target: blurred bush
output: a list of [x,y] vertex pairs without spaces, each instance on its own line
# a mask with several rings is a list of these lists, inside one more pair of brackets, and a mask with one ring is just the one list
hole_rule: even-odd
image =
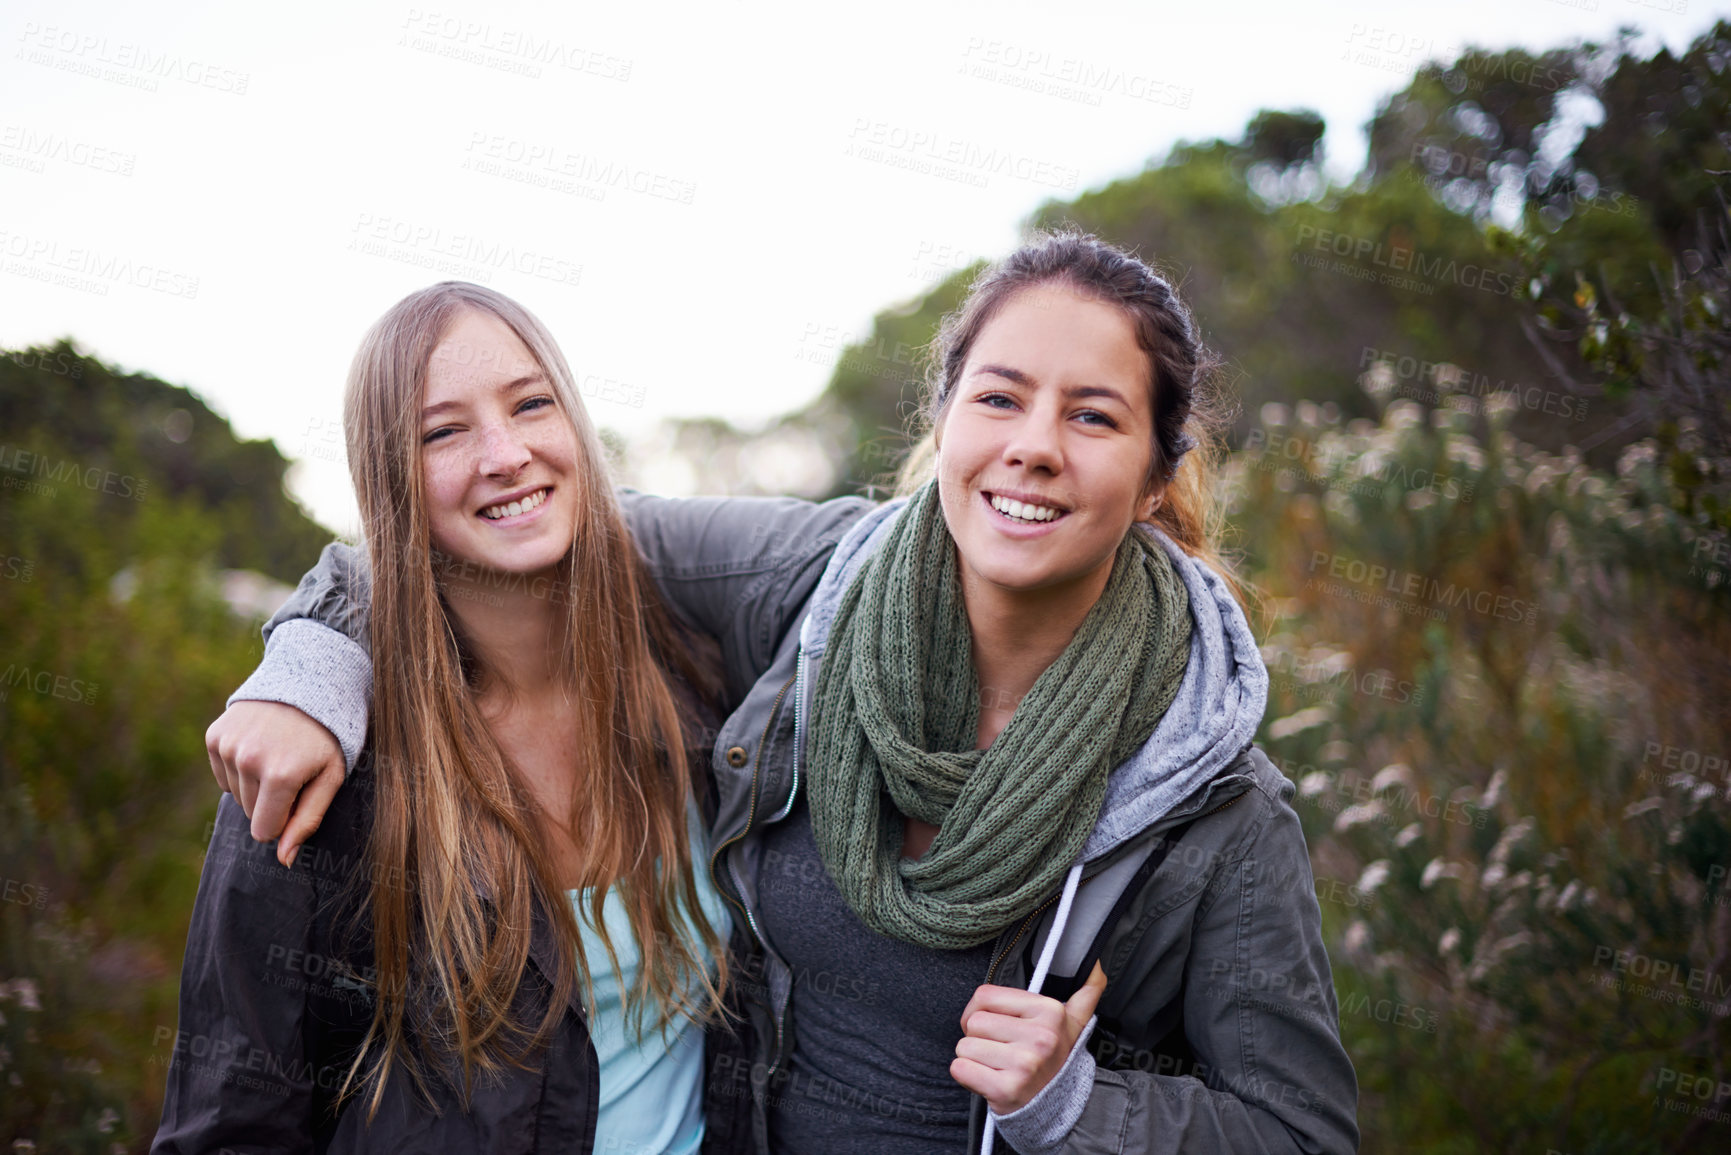
[[[1271,702],[1261,741],[1297,786],[1311,853],[1319,889],[1342,1006],[1341,1031],[1359,1070],[1364,1151],[1693,1151],[1707,1120],[1655,1108],[1682,1075],[1720,1077],[1731,1034],[1731,753],[1724,704],[1731,689],[1731,566],[1703,564],[1696,545],[1711,540],[1679,512],[1652,443],[1628,446],[1613,475],[1521,443],[1507,431],[1512,402],[1495,396],[1475,414],[1394,399],[1378,421],[1350,420],[1310,403],[1265,406],[1252,446],[1232,461],[1233,523],[1265,599]],[[1374,365],[1363,378],[1375,393],[1391,376]]]
[[0,1135],[55,1152],[142,1150],[155,1130],[175,1017],[179,965],[217,793],[208,771],[201,737],[229,693],[261,656],[256,621],[224,598],[223,572],[250,567],[293,581],[330,534],[301,511],[282,488],[286,461],[269,442],[242,442],[191,393],[144,375],[123,375],[66,345],[0,353],[0,693]]

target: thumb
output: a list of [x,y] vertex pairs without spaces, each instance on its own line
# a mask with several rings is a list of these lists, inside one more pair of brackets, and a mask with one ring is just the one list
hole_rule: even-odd
[[1100,999],[1107,985],[1107,977],[1100,963],[1096,962],[1085,984],[1074,993],[1065,1005],[1066,1017],[1079,1027],[1085,1024],[1094,1014]]

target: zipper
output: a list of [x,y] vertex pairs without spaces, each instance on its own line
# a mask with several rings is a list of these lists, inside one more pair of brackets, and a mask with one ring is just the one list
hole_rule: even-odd
[[794,676],[794,699],[793,703],[795,728],[793,748],[792,783],[786,802],[768,821],[779,821],[790,812],[796,798],[799,784],[800,762],[803,744],[804,651],[803,643],[798,650],[796,658],[796,672]]
[[993,959],[986,977],[986,983],[991,984],[1000,964],[1020,940],[1022,936],[1047,908],[1057,901],[1058,896],[1053,896],[1044,902],[1029,915],[1010,942]]
[[1247,789],[1221,805],[1199,816],[1200,819],[1214,815],[1235,804],[1251,792],[1252,787]]

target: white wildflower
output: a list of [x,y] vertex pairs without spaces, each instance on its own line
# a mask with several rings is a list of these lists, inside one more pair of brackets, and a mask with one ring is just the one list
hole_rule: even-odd
[[1464,863],[1446,861],[1439,857],[1431,861],[1426,867],[1421,878],[1421,888],[1430,889],[1436,882],[1445,877],[1458,880],[1469,877],[1472,872],[1470,866]]
[[1270,740],[1281,740],[1304,730],[1329,722],[1332,718],[1332,709],[1326,705],[1318,705],[1297,712],[1284,718],[1279,719],[1270,724],[1268,733]]
[[1657,796],[1652,796],[1627,806],[1624,812],[1625,819],[1632,819],[1649,812],[1661,809],[1663,805],[1662,799]]
[[1342,833],[1358,825],[1372,823],[1381,819],[1385,812],[1385,808],[1380,801],[1374,799],[1368,802],[1356,804],[1342,811],[1335,821],[1334,827],[1335,833]]
[[1353,748],[1351,744],[1343,740],[1335,739],[1324,745],[1319,752],[1319,756],[1323,761],[1340,763],[1352,758]]
[[1489,809],[1495,806],[1501,799],[1507,780],[1507,771],[1499,768],[1493,775],[1480,798],[1478,805],[1481,809]]
[[1404,430],[1423,424],[1425,409],[1417,402],[1407,399],[1400,399],[1390,404],[1385,415],[1385,426],[1395,430]]
[[40,1011],[39,994],[35,980],[28,978],[18,978],[6,983],[0,983],[0,1002],[16,999],[22,1009],[30,1011]]
[[1475,471],[1483,469],[1487,461],[1486,454],[1472,438],[1462,435],[1451,439],[1447,449],[1448,458]]
[[1379,770],[1372,780],[1372,793],[1378,793],[1393,786],[1400,786],[1411,792],[1416,792],[1417,788],[1411,768],[1406,763],[1396,762],[1388,765]]

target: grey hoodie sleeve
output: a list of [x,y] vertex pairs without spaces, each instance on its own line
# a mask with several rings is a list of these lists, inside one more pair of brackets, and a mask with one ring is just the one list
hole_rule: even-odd
[[[1185,975],[1184,1023],[1196,1061],[1160,1074],[1164,1060],[1122,1070],[1096,1069],[1084,1109],[1062,1145],[1044,1150],[1068,1152],[1175,1153],[1339,1153],[1349,1155],[1358,1147],[1356,1076],[1338,1035],[1338,1010],[1306,848],[1298,817],[1284,799],[1262,797],[1271,810],[1245,856],[1221,868],[1209,905],[1197,912]],[[1037,1146],[1025,1155],[1045,1155]]]
[[[637,547],[671,607],[696,628],[721,640],[729,701],[737,701],[766,670],[783,635],[795,624],[839,539],[874,504],[854,497],[818,503],[782,498],[667,499],[624,490],[618,494]],[[351,771],[364,741],[372,683],[367,633],[371,575],[363,552],[342,543],[331,543],[288,600],[265,625],[266,654],[260,666],[228,700],[273,700],[298,707],[336,735]]]
[[262,663],[228,699],[228,704],[243,700],[272,701],[294,706],[329,730],[342,748],[347,769],[352,772],[365,741],[371,688],[371,662],[367,639],[367,612],[370,605],[370,577],[364,552],[339,541],[325,546],[315,567],[303,577],[295,592],[262,627],[266,648]]

